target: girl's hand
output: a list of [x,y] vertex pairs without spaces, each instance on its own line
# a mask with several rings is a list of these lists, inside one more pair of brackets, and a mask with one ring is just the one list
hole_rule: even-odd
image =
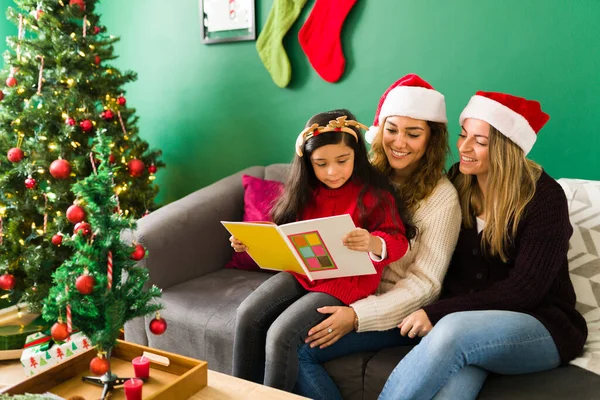
[[343,245],[352,250],[360,251],[364,251],[373,253],[377,255],[381,255],[382,249],[382,245],[381,240],[377,237],[370,234],[367,230],[360,228],[356,228],[342,238]]
[[231,246],[234,250],[236,252],[246,252],[247,250],[247,246],[245,246],[242,242],[235,238],[236,237],[231,236],[229,239],[230,243],[231,241]]
[[348,333],[354,330],[354,320],[356,316],[355,312],[351,307],[341,306],[326,306],[316,310],[323,314],[332,314],[328,318],[309,330],[305,343],[310,343],[310,347],[313,348],[318,346],[322,349],[332,345]]
[[400,329],[400,333],[403,337],[408,335],[409,338],[413,338],[417,336],[422,337],[429,333],[433,327],[426,313],[423,309],[419,309],[408,316],[404,318],[398,326]]

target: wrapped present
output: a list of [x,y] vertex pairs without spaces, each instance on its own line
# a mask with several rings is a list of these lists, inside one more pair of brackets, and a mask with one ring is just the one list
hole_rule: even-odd
[[27,337],[23,352],[20,359],[27,376],[35,375],[71,358],[77,354],[84,352],[92,347],[91,341],[81,332],[72,333],[69,338],[62,342],[55,342],[52,337],[42,332],[38,332]]
[[37,314],[30,313],[26,304],[20,304],[9,307],[0,310],[0,360],[13,359],[19,359],[25,342],[28,335],[41,331],[48,328],[47,323]]

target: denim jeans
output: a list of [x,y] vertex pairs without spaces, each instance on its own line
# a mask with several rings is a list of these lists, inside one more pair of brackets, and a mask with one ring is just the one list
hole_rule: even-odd
[[323,293],[306,291],[290,273],[282,272],[264,282],[242,302],[237,312],[233,354],[233,376],[291,392],[296,381],[298,364],[297,356],[298,348],[303,344],[309,329],[327,317],[316,310],[321,307],[343,305],[341,301],[330,295]]
[[332,345],[323,349],[313,348],[306,344],[301,347],[298,353],[299,365],[297,382],[293,392],[312,399],[335,400],[342,400],[342,395],[334,382],[321,364],[343,356],[360,352],[372,352],[391,347],[418,344],[419,338],[412,339],[401,335],[398,328],[386,331],[376,331],[359,333],[350,332]]
[[501,374],[522,374],[548,370],[560,365],[560,357],[554,341],[542,323],[530,315],[507,311],[470,311],[450,314],[441,319],[427,335],[406,356],[396,367],[388,379],[379,398],[380,400],[397,399],[408,400],[433,399],[475,399],[479,392],[487,376],[488,371]]

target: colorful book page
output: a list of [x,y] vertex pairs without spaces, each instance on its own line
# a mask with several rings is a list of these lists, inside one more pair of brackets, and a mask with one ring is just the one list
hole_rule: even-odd
[[328,270],[334,270],[338,268],[334,261],[318,231],[310,231],[310,232],[288,235],[288,237],[293,245],[294,248],[303,261],[305,265],[310,272]]
[[248,253],[259,266],[264,269],[296,272],[304,275],[305,273],[294,254],[287,244],[284,237],[279,232],[277,226],[271,223],[266,223],[221,222],[229,232],[248,247]]

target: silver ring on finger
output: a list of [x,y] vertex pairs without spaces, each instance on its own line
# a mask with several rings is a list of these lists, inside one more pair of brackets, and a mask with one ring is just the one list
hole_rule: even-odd
[[331,329],[330,327],[327,332],[330,333],[334,332],[333,331],[332,327]]
[[410,331],[409,334],[409,336],[413,337],[417,335],[416,334],[414,331]]

